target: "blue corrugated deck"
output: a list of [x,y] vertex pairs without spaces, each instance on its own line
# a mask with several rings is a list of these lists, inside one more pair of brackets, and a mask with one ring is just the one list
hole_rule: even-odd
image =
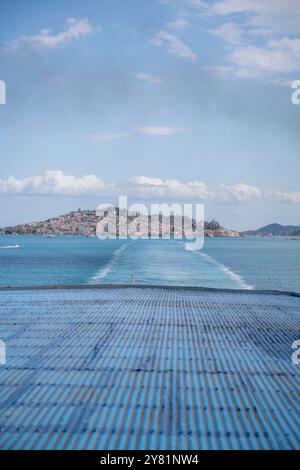
[[268,293],[208,291],[196,289],[115,287],[111,288],[79,289],[13,290],[0,292],[0,338],[6,342],[8,364],[0,366],[0,448],[5,449],[300,449],[300,367],[293,364],[291,358],[293,341],[300,338],[300,297]]

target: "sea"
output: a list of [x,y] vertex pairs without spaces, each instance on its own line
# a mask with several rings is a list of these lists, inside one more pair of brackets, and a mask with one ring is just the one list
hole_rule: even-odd
[[241,289],[262,289],[300,292],[300,240],[293,240],[285,237],[205,238],[204,248],[199,251],[191,251],[186,249],[184,240],[100,240],[96,238],[80,236],[56,236],[51,238],[35,235],[17,236],[5,235],[0,238],[0,286],[63,285],[131,284],[195,286],[218,288]]

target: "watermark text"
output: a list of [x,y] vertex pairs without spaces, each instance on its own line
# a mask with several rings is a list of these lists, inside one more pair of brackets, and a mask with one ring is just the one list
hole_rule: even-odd
[[6,103],[6,85],[4,81],[2,80],[0,80],[0,105],[5,105]]
[[4,341],[0,340],[0,365],[5,365],[6,363],[6,346]]
[[296,105],[299,105],[300,103],[300,80],[295,80],[294,82],[293,80],[291,87],[295,90],[292,95],[292,103]]
[[299,365],[300,363],[300,340],[295,340],[292,345],[292,349],[295,350],[293,354],[292,355],[292,363],[295,365]]
[[99,239],[139,239],[169,239],[173,238],[178,240],[182,239],[191,241],[185,243],[186,250],[201,250],[204,245],[204,204],[181,204],[177,203],[169,204],[150,204],[150,207],[143,204],[131,204],[128,208],[128,203],[127,196],[119,196],[118,208],[111,204],[101,204],[97,207],[96,214],[99,219],[97,224],[96,233]]

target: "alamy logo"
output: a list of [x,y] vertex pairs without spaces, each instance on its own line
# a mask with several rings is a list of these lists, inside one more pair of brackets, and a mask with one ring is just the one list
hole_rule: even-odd
[[5,105],[6,103],[6,85],[4,81],[2,80],[0,80],[0,105]]
[[6,363],[6,346],[4,342],[5,341],[0,340],[0,365],[5,365]]
[[292,89],[294,89],[295,90],[293,94],[292,95],[292,103],[296,105],[299,105],[300,103],[300,80],[296,80],[292,82]]
[[119,196],[119,203],[117,208],[112,204],[100,204],[97,208],[96,214],[99,219],[97,224],[96,233],[99,239],[125,239],[129,238],[134,239],[168,239],[172,238],[177,239],[192,240],[194,241],[185,244],[186,250],[202,250],[204,243],[204,204],[181,204],[177,203],[171,204],[150,204],[150,213],[147,206],[143,204],[133,204],[128,208],[127,196]]
[[293,354],[292,355],[292,361],[294,365],[299,365],[300,363],[300,340],[295,340],[292,345],[292,349],[295,350]]

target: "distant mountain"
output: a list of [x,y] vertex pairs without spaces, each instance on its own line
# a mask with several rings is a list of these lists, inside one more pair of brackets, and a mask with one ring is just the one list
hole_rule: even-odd
[[300,226],[291,226],[293,225],[284,226],[277,223],[273,223],[265,226],[253,231],[247,231],[242,233],[245,235],[278,235],[299,236],[300,234]]

